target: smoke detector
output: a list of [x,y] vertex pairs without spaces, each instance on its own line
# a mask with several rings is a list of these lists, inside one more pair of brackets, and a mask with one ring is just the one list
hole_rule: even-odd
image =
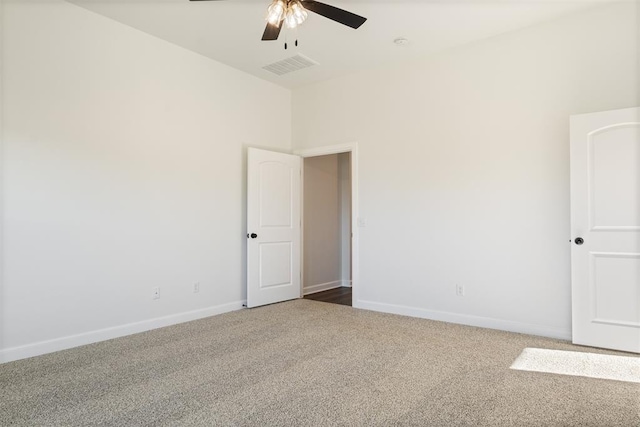
[[396,46],[403,47],[409,46],[411,43],[409,39],[402,37],[398,37],[400,38],[397,38],[393,41]]

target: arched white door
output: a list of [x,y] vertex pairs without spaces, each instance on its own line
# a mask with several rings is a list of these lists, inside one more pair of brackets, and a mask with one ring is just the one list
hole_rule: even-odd
[[299,298],[301,294],[300,278],[301,224],[301,159],[297,156],[250,148],[248,152],[247,227],[247,304],[248,308]]
[[573,343],[640,353],[640,107],[620,110],[571,116],[571,195]]

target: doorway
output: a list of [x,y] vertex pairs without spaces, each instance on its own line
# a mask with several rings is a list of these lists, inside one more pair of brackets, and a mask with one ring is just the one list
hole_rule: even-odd
[[357,190],[356,181],[355,144],[335,146],[297,152],[303,159],[302,246],[302,268],[301,293],[304,298],[331,303],[353,306],[357,305],[356,291],[357,257],[353,257],[357,250],[354,226]]
[[302,234],[303,238],[302,263],[303,268],[302,281],[303,294],[306,298],[320,301],[352,306],[351,241],[351,152],[341,153],[303,158],[303,223]]
[[[359,308],[359,259],[358,230],[354,228],[358,214],[358,168],[357,142],[297,151],[294,155],[251,148],[248,149],[247,180],[247,307],[252,308],[298,298],[325,290],[343,288],[343,292],[352,292],[352,307]],[[344,220],[338,220],[339,245],[333,250],[338,256],[338,270],[327,281],[307,280],[306,291],[303,283],[304,269],[302,263],[304,252],[302,230],[304,222],[301,199],[305,200],[302,185],[302,171],[303,159],[340,153],[349,153],[342,157],[342,177],[347,178],[341,184],[345,189],[338,200],[340,208],[336,210],[336,216],[343,215]],[[325,236],[316,236],[316,245],[324,242]],[[319,261],[314,258],[310,266]],[[314,241],[308,236],[307,243]],[[340,213],[349,211],[350,215]],[[345,166],[349,172],[344,172]]]

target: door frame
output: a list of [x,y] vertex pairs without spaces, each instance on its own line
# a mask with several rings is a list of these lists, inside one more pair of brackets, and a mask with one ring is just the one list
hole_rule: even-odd
[[[358,142],[348,143],[318,147],[307,149],[295,150],[294,153],[302,158],[306,158],[345,153],[350,153],[351,183],[351,261],[352,303],[352,307],[359,308],[360,283],[359,282],[359,252],[357,218],[359,217],[358,212]],[[301,261],[301,266],[300,295],[303,296],[303,284],[304,263]],[[304,203],[304,162],[302,162],[303,180],[301,188],[301,203]],[[304,254],[304,233],[301,233],[301,251],[300,256],[302,261]],[[305,220],[304,209],[301,209],[301,230],[303,229]]]

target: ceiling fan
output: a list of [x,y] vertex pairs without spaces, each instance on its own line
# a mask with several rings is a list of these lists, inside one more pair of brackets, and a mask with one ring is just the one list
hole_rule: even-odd
[[[310,11],[347,26],[356,29],[360,27],[367,19],[363,17],[347,11],[327,4],[312,0],[273,0],[267,11],[267,24],[261,40],[268,41],[277,40],[283,25],[289,28],[295,28],[307,19],[308,11]],[[192,1],[221,1],[219,0],[189,0]]]

